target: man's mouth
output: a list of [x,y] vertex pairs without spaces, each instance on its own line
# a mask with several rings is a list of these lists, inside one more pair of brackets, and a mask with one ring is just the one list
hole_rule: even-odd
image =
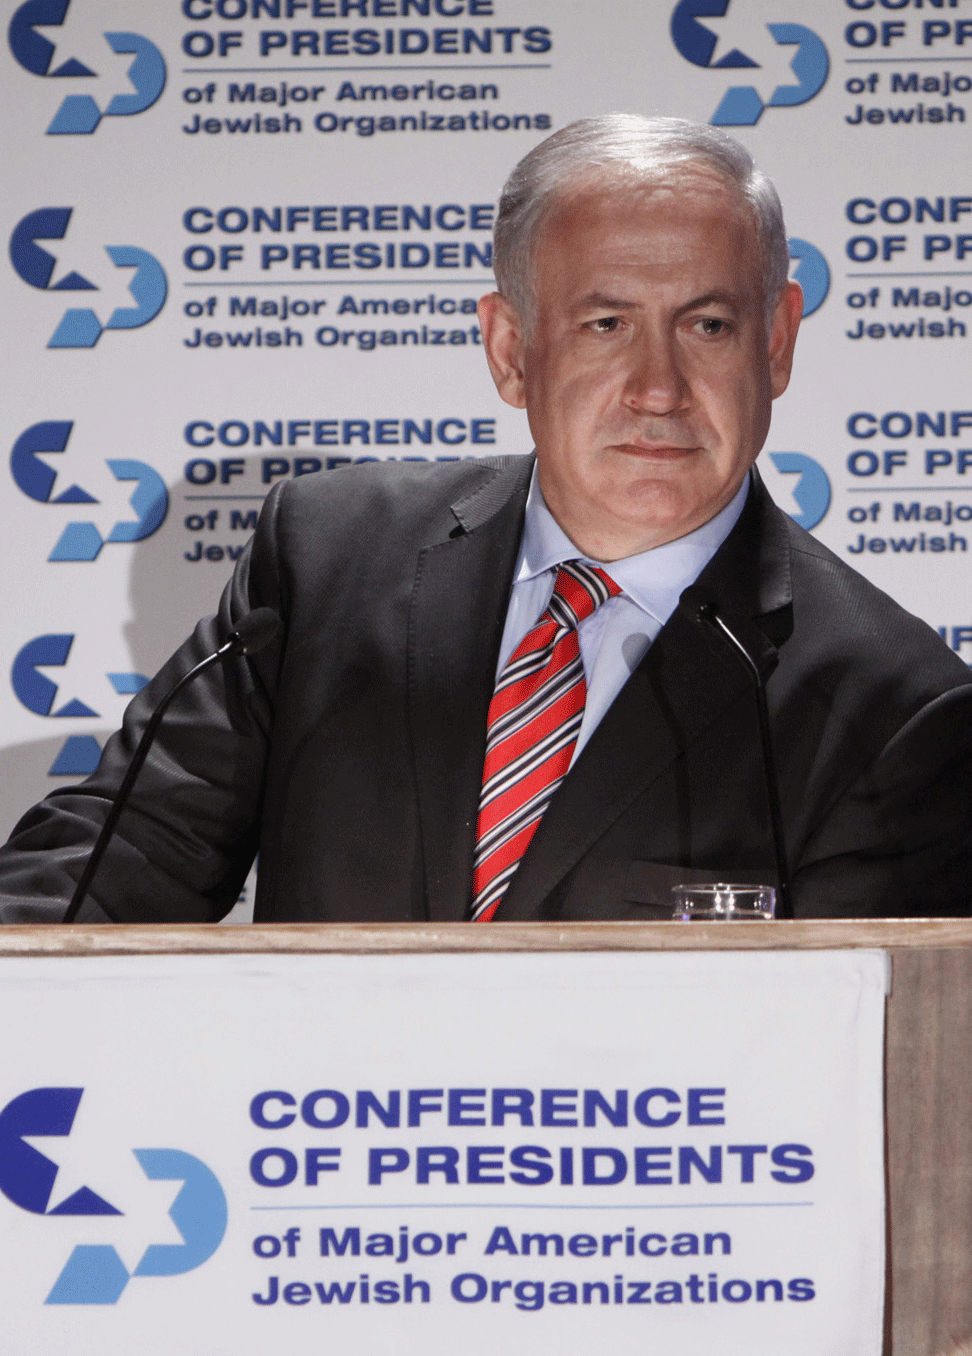
[[677,461],[687,458],[699,450],[697,445],[681,445],[665,442],[639,441],[624,442],[613,445],[614,449],[629,455],[662,461]]

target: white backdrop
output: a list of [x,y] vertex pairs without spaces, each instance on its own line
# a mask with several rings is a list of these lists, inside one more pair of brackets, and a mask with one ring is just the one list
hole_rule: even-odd
[[11,248],[2,276],[6,383],[2,422],[10,469],[2,474],[4,616],[0,633],[1,829],[46,790],[89,769],[128,697],[214,601],[274,479],[360,457],[461,457],[530,450],[525,420],[495,396],[478,343],[472,304],[489,285],[490,208],[511,165],[549,130],[577,117],[617,109],[721,121],[753,150],[782,192],[796,269],[811,301],[791,389],[778,404],[761,468],[776,498],[832,548],[925,619],[972,661],[967,575],[972,521],[972,401],[967,384],[972,314],[972,186],[969,182],[972,46],[968,0],[929,5],[918,0],[652,0],[73,0],[8,1],[9,37],[3,52],[4,229]]

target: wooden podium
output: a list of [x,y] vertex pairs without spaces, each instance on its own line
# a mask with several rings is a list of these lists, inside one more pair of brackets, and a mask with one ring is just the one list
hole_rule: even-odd
[[961,920],[706,924],[663,923],[438,925],[280,925],[265,927],[176,926],[98,927],[7,927],[0,935],[0,956],[122,956],[127,954],[468,952],[726,950],[883,948],[891,954],[892,983],[887,1012],[886,1059],[886,1128],[888,1199],[888,1262],[885,1356],[956,1356],[972,1349],[972,923]]

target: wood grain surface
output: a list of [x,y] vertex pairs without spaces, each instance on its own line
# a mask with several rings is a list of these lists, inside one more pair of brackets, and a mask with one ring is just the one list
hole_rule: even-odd
[[972,921],[956,919],[925,920],[849,920],[710,923],[652,922],[553,923],[425,924],[276,924],[267,926],[171,925],[136,925],[8,926],[0,929],[0,955],[118,955],[144,953],[370,953],[411,952],[671,950],[881,948],[972,948]]

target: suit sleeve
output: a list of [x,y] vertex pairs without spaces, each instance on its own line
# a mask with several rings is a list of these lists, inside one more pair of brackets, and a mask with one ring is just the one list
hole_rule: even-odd
[[963,684],[930,701],[895,734],[866,769],[847,787],[809,836],[793,871],[795,912],[798,918],[968,916],[972,910],[972,684]]
[[[275,690],[286,639],[285,634],[251,660],[238,658],[218,664],[187,686],[168,711],[79,917],[78,922],[215,922],[233,907],[256,852]],[[0,855],[0,921],[7,923],[60,922],[150,713],[181,676],[224,643],[239,618],[258,605],[286,611],[286,590],[276,564],[276,542],[280,495],[275,490],[268,498],[254,540],[245,548],[215,616],[204,620],[127,709],[122,727],[107,743],[97,771],[80,785],[55,791],[21,818]]]

